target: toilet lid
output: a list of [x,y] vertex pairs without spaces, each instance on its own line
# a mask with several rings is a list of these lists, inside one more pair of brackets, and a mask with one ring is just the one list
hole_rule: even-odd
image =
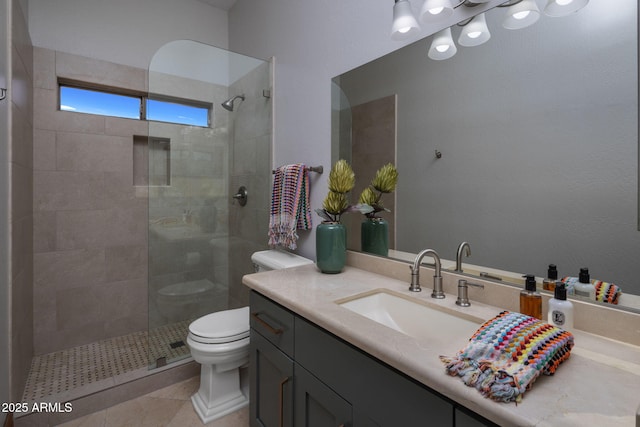
[[189,325],[189,331],[195,338],[200,337],[208,340],[207,342],[212,339],[217,342],[222,341],[231,341],[243,338],[249,335],[249,307],[243,307],[238,309],[226,310],[209,314],[196,320]]

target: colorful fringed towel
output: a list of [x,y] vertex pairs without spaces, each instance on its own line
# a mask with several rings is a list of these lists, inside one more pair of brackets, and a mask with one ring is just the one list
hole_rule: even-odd
[[446,365],[447,373],[453,376],[460,376],[465,384],[476,388],[485,396],[497,401],[508,402],[520,402],[524,393],[541,374],[553,375],[560,364],[570,356],[570,351],[574,343],[574,339],[571,333],[524,314],[505,311],[494,318],[484,323],[471,338],[468,345],[453,357],[439,356]]
[[308,170],[304,164],[293,164],[279,167],[275,171],[272,192],[269,232],[269,243],[270,247],[283,246],[289,249],[296,249],[298,236],[297,229],[310,230],[312,226],[309,199],[309,183]]
[[[595,300],[601,302],[613,304],[618,304],[622,292],[620,287],[612,283],[600,281],[601,280],[591,280],[591,282],[594,286],[595,290]],[[568,294],[573,294],[575,293],[574,289],[575,283],[579,282],[579,278],[569,276],[562,278],[562,281],[567,287]]]

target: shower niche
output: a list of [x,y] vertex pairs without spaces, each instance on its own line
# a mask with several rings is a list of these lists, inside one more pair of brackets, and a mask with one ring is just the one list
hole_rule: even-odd
[[[262,95],[272,87],[272,63],[191,41],[183,40],[168,43],[154,55],[149,68],[149,94],[169,98],[186,99],[202,105],[211,105],[208,127],[149,121],[148,134],[158,136],[134,140],[134,167],[143,173],[134,173],[136,181],[147,187],[148,195],[148,269],[149,365],[150,369],[188,358],[190,354],[185,344],[189,323],[204,314],[248,305],[248,293],[241,284],[241,275],[252,272],[250,253],[266,248],[269,211],[269,188],[271,165],[272,119],[271,99]],[[246,206],[241,208],[232,197],[239,185],[250,187],[254,196]]]

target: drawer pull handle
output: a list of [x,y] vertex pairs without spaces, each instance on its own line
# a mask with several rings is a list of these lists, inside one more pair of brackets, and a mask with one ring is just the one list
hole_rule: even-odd
[[284,427],[284,388],[285,384],[289,381],[290,377],[286,377],[280,382],[279,387],[279,425],[280,427]]
[[271,333],[275,335],[279,335],[283,333],[283,329],[274,327],[271,325],[266,321],[259,316],[259,313],[252,313],[252,317],[271,332]]

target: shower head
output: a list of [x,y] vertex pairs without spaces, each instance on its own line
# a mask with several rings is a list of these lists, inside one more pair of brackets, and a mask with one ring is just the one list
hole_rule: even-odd
[[243,95],[237,95],[227,100],[221,104],[223,108],[229,111],[233,111],[234,107],[234,103],[235,99],[240,98],[243,102],[245,99],[244,93]]

